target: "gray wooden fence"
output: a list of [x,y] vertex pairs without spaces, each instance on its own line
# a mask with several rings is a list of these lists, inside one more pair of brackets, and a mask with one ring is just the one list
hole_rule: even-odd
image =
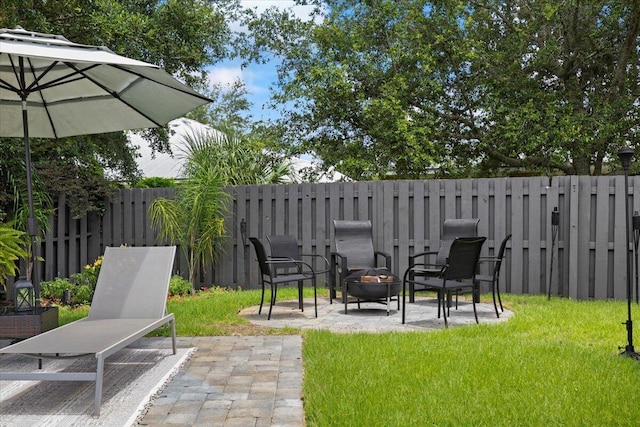
[[[488,237],[482,255],[494,255],[506,234],[512,234],[502,272],[503,291],[521,294],[545,294],[550,284],[552,293],[579,299],[626,298],[626,275],[625,192],[623,176],[570,176],[562,177],[492,178],[486,179],[390,181],[256,186],[239,186],[228,189],[234,197],[233,208],[226,222],[229,238],[225,251],[215,268],[202,272],[200,280],[203,286],[219,285],[245,289],[258,287],[258,268],[252,246],[242,236],[240,224],[246,222],[246,237],[264,238],[270,234],[291,234],[298,237],[303,253],[321,254],[329,258],[333,239],[332,219],[368,219],[373,222],[375,246],[393,255],[393,270],[401,274],[407,266],[409,254],[425,250],[438,250],[443,220],[447,218],[479,218],[479,234]],[[56,217],[51,219],[51,230],[43,246],[44,267],[40,276],[48,280],[56,276],[67,277],[98,257],[106,246],[148,246],[157,244],[156,237],[148,222],[147,207],[155,197],[173,197],[174,189],[125,189],[108,202],[103,216],[93,215],[78,219],[69,218],[61,196]],[[633,210],[640,211],[640,177],[629,177]],[[556,206],[561,214],[556,241],[552,242],[551,212]],[[176,261],[175,271],[186,275],[182,254]],[[553,255],[553,273],[550,277]]]

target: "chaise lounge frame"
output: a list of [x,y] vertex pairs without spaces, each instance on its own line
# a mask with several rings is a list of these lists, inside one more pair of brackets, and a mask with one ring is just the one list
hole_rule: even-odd
[[94,416],[100,416],[105,359],[160,327],[169,324],[171,328],[173,354],[177,353],[175,321],[173,314],[166,314],[166,301],[176,246],[162,247],[138,247],[106,248],[90,311],[87,317],[0,349],[0,354],[21,354],[41,359],[47,357],[60,358],[96,355],[96,370],[91,372],[0,372],[0,380],[95,381]]

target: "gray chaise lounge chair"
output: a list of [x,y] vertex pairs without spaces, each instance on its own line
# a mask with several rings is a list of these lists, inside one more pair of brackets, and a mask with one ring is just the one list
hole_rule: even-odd
[[96,371],[72,373],[54,372],[0,372],[0,380],[95,381],[94,414],[99,417],[102,397],[102,388],[104,365],[106,358],[165,324],[171,324],[173,353],[177,353],[174,314],[166,314],[166,301],[175,252],[175,246],[167,247],[142,247],[106,248],[89,315],[85,318],[0,349],[0,354],[25,354],[36,358],[51,357],[77,357],[93,354],[97,360]]

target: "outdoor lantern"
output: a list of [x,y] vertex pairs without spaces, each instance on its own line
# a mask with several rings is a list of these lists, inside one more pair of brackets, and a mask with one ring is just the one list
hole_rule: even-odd
[[15,311],[29,311],[34,309],[35,305],[35,301],[34,288],[31,282],[25,277],[21,276],[17,280],[14,285],[14,305]]

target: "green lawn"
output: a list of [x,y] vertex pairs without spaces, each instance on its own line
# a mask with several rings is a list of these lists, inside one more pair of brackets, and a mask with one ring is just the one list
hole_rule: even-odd
[[[312,426],[535,426],[636,425],[640,419],[638,388],[640,384],[640,362],[619,356],[618,346],[626,345],[626,303],[607,301],[576,302],[569,299],[506,295],[503,300],[515,314],[509,321],[500,324],[459,327],[436,331],[376,334],[336,334],[324,331],[304,331],[303,351],[304,365],[304,400],[307,425]],[[241,308],[259,303],[259,293],[255,291],[227,292],[218,291],[169,301],[169,310],[176,314],[179,335],[216,335],[243,332],[247,322],[235,315]],[[295,290],[287,289],[279,295],[279,299],[295,296]],[[633,319],[640,318],[640,306],[633,304]],[[62,310],[61,319],[69,315],[68,310]],[[282,333],[275,330],[266,330],[262,333]]]

